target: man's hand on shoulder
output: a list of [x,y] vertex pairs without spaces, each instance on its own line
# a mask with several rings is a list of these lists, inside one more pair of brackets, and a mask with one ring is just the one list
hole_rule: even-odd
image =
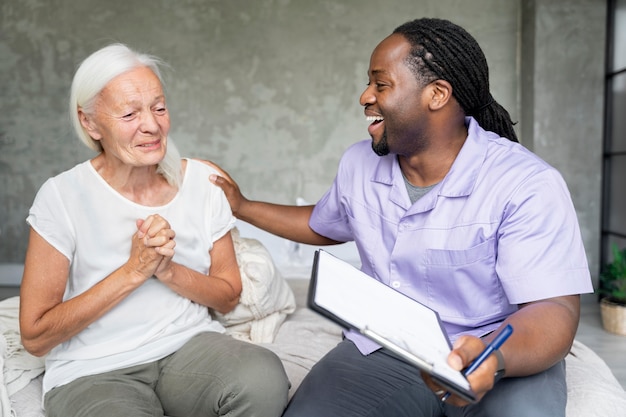
[[218,186],[223,190],[232,210],[234,216],[239,218],[238,213],[241,205],[247,201],[245,197],[242,194],[237,183],[232,178],[228,173],[219,166],[212,162],[207,160],[197,160],[215,169],[220,174],[211,174],[208,179],[212,183]]

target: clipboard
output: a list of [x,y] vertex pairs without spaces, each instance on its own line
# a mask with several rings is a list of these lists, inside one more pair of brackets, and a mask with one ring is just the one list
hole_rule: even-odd
[[426,373],[451,392],[470,402],[476,402],[477,399],[463,373],[452,368],[447,363],[447,357],[451,350],[451,344],[444,330],[437,312],[402,293],[369,276],[352,265],[319,248],[315,253],[307,300],[308,307],[346,329],[356,330],[373,341],[392,352],[402,360],[415,366]]

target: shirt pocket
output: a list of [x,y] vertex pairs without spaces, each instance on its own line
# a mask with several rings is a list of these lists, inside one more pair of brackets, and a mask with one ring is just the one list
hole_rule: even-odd
[[487,323],[493,318],[497,317],[502,310],[503,294],[496,271],[496,239],[490,239],[466,249],[430,249],[426,250],[425,268],[426,288],[429,300],[436,308],[442,319],[462,325],[477,326]]

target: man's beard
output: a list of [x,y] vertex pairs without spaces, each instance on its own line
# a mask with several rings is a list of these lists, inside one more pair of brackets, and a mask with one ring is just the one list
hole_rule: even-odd
[[373,141],[372,142],[372,148],[375,153],[379,156],[384,156],[390,153],[390,150],[388,145],[386,131],[384,131],[381,140],[377,143]]

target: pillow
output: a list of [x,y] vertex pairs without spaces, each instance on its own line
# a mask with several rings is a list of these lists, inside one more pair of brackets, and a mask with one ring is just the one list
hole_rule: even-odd
[[238,229],[234,227],[231,232],[242,281],[242,290],[239,303],[233,310],[225,314],[211,311],[214,318],[220,322],[226,329],[226,333],[238,339],[256,343],[271,343],[288,314],[294,312],[296,306],[293,292],[277,268],[270,254],[261,242],[255,239],[241,237]]
[[626,394],[606,363],[591,349],[579,341],[575,340],[569,353],[566,357],[566,365],[568,397],[566,411],[568,417],[616,416],[623,415],[626,405]]

